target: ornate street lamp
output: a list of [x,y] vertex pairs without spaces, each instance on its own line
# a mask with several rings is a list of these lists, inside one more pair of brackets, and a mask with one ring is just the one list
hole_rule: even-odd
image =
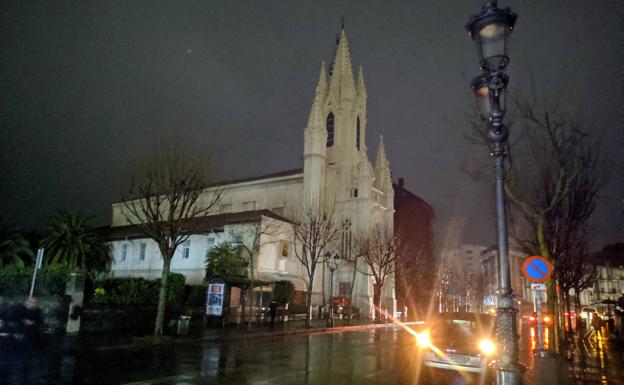
[[330,252],[325,252],[326,259],[326,263],[328,268],[330,272],[330,285],[329,306],[330,304],[329,316],[327,320],[327,327],[333,327],[334,325],[333,302],[332,304],[333,290],[334,283],[333,280],[333,275],[338,266],[340,262],[340,256],[336,253],[332,256]]
[[496,383],[500,385],[520,385],[520,367],[518,363],[518,349],[516,325],[516,312],[511,284],[507,237],[504,184],[504,163],[505,155],[504,144],[508,137],[508,130],[503,121],[505,110],[505,95],[509,77],[504,72],[509,61],[507,43],[517,17],[509,8],[499,9],[496,1],[488,1],[483,6],[479,14],[471,16],[466,26],[470,36],[476,43],[479,59],[479,63],[483,73],[475,78],[471,84],[482,118],[488,122],[488,138],[492,144],[492,155],[495,159],[496,171],[496,195],[498,238],[498,279],[497,302],[497,331],[498,349]]

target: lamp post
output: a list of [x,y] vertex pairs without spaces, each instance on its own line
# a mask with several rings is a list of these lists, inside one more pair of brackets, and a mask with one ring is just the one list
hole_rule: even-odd
[[498,343],[496,381],[497,385],[520,385],[520,368],[518,364],[518,344],[516,326],[516,315],[511,284],[507,237],[504,183],[504,170],[505,150],[504,145],[508,137],[508,129],[503,122],[505,111],[505,97],[508,80],[505,69],[509,61],[507,54],[507,42],[515,23],[517,16],[509,8],[501,9],[497,7],[497,1],[488,1],[483,5],[480,14],[471,16],[465,27],[476,44],[482,73],[473,80],[471,85],[483,120],[488,121],[488,138],[492,145],[492,155],[495,159],[496,179],[496,195],[498,242],[498,279],[497,302],[497,337]]
[[340,262],[340,258],[338,254],[334,254],[333,257],[330,252],[325,252],[326,259],[326,263],[328,268],[330,272],[330,283],[329,306],[330,304],[329,315],[327,321],[327,327],[334,327],[333,306],[332,302],[333,292],[333,275],[338,266]]

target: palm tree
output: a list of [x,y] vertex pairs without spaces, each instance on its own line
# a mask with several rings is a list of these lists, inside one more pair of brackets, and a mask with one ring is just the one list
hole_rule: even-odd
[[216,277],[214,276],[229,277],[233,276],[242,277],[246,276],[245,269],[247,265],[246,261],[240,256],[241,248],[226,242],[222,242],[214,247],[207,253],[206,260],[206,278]]
[[32,261],[34,254],[27,240],[21,235],[17,229],[9,225],[0,225],[0,267],[13,265],[22,268],[25,266],[25,262],[28,263]]
[[60,210],[53,214],[48,225],[45,230],[41,244],[45,249],[45,259],[47,263],[64,265],[76,269],[82,270],[88,273],[104,272],[109,270],[112,262],[112,258],[110,246],[106,241],[90,223],[89,217],[79,213],[74,213],[64,210]]

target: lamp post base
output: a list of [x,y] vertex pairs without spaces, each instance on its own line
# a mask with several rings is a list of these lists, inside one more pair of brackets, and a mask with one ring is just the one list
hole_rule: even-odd
[[519,385],[523,382],[521,380],[522,375],[520,366],[514,365],[514,366],[502,368],[498,368],[496,374],[496,385]]
[[534,354],[534,383],[542,385],[556,385],[564,383],[564,379],[568,379],[567,367],[566,362],[550,350],[539,349],[535,349]]

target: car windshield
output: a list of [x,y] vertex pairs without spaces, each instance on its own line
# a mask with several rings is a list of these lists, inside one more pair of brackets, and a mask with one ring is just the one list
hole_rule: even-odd
[[431,332],[434,337],[459,339],[470,338],[476,335],[490,335],[493,331],[493,323],[488,319],[479,319],[481,318],[467,319],[437,318],[430,323]]

